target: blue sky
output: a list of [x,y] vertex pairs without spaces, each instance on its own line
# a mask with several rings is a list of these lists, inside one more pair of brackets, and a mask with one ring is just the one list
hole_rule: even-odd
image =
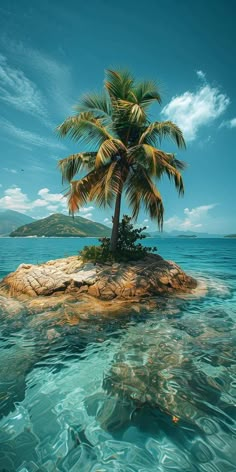
[[[189,166],[184,173],[185,196],[180,199],[168,181],[161,182],[160,187],[165,206],[165,230],[170,231],[174,229],[224,233],[236,232],[235,204],[236,200],[236,163],[235,149],[236,127],[236,100],[235,29],[236,1],[199,0],[191,3],[187,0],[151,0],[147,3],[131,0],[121,1],[95,0],[91,2],[54,0],[37,2],[26,0],[0,1],[0,144],[1,154],[0,169],[0,209],[14,209],[38,218],[60,211],[66,211],[66,202],[61,196],[63,189],[60,175],[56,168],[57,160],[82,149],[67,140],[61,140],[56,136],[55,127],[71,114],[79,96],[88,91],[99,91],[103,85],[104,69],[111,67],[128,67],[138,78],[153,79],[158,83],[162,94],[163,106],[152,109],[152,120],[172,119],[182,128],[187,142],[187,150],[178,152],[178,157],[186,161]],[[112,213],[110,209],[99,209],[89,203],[79,214],[95,220],[109,224]],[[148,225],[150,230],[157,230],[156,224],[142,211],[138,223]],[[163,143],[163,150],[176,151],[167,143]],[[128,212],[124,202],[123,211]]]

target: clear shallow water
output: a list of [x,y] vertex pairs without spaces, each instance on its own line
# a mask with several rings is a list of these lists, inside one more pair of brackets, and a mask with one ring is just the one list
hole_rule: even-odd
[[[32,316],[24,312],[11,318],[1,315],[0,362],[0,471],[74,471],[85,472],[117,471],[236,472],[236,294],[236,240],[215,239],[169,240],[153,241],[149,239],[146,244],[158,246],[159,252],[163,257],[174,260],[208,286],[207,295],[198,297],[160,299],[158,309],[124,313],[118,318],[110,320],[97,316],[74,325],[65,324],[54,327],[50,312]],[[22,262],[39,262],[76,253],[89,240],[75,239],[7,239],[0,239],[0,277],[13,270]]]

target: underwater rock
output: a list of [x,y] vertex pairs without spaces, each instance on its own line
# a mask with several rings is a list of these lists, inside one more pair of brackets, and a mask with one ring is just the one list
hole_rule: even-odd
[[218,378],[219,373],[217,369],[209,374],[205,363],[195,365],[194,360],[188,356],[188,348],[192,350],[193,338],[186,332],[177,333],[171,328],[163,329],[161,325],[156,329],[146,329],[143,334],[135,332],[124,340],[119,351],[114,358],[114,362],[103,381],[103,387],[107,397],[98,413],[97,418],[104,429],[110,431],[119,428],[131,419],[134,412],[138,412],[147,407],[169,414],[174,422],[182,421],[191,424],[197,428],[201,427],[201,419],[210,416],[205,400],[207,394],[216,406],[215,415],[219,415],[217,404],[224,410],[224,390],[229,388],[230,382],[228,378],[223,379],[225,384],[221,384]]
[[8,297],[2,296],[0,296],[0,315],[14,316],[19,314],[24,308],[24,305],[18,301]]
[[28,344],[24,345],[24,339],[19,339],[17,343],[11,346],[1,346],[0,357],[0,417],[7,414],[15,409],[15,402],[23,400],[25,395],[26,377],[27,373],[29,372],[36,361],[37,355],[34,348]]
[[79,297],[85,293],[93,297],[103,300],[123,299],[124,300],[143,297],[159,295],[159,294],[188,293],[197,287],[197,281],[184,273],[181,268],[171,261],[166,261],[158,255],[147,255],[143,260],[126,263],[117,263],[110,266],[106,264],[101,264],[83,263],[79,257],[75,256],[56,260],[37,265],[21,264],[16,271],[10,274],[3,279],[0,285],[0,291],[19,298],[23,294],[28,297],[48,296],[66,294],[73,294]]

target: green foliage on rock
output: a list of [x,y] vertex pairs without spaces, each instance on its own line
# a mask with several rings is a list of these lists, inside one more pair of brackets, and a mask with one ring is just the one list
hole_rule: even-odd
[[142,259],[150,253],[157,251],[157,247],[144,247],[139,241],[146,238],[146,234],[142,234],[146,227],[139,228],[135,228],[131,222],[131,217],[124,215],[121,222],[120,221],[118,231],[117,250],[111,253],[110,248],[110,238],[106,237],[98,240],[102,243],[98,246],[85,246],[83,250],[79,253],[84,262],[117,262],[125,262]]

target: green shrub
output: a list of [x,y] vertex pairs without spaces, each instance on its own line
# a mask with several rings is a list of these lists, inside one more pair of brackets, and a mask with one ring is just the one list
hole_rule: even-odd
[[133,260],[139,260],[144,258],[149,253],[154,252],[158,249],[155,247],[151,248],[143,246],[140,242],[136,242],[145,238],[146,238],[145,234],[142,234],[146,227],[140,228],[134,228],[130,216],[124,215],[119,225],[117,248],[115,253],[110,253],[110,238],[105,237],[98,240],[102,243],[98,246],[85,246],[83,250],[79,252],[84,262],[127,262]]

